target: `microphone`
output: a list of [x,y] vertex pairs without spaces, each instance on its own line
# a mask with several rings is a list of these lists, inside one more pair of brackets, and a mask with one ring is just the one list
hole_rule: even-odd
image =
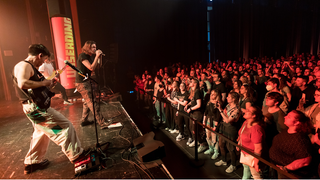
[[[101,53],[100,56],[103,55],[101,56],[105,56],[105,55],[100,49]],[[97,51],[97,50],[96,49],[96,51]]]
[[69,61],[66,60],[63,62],[73,69],[78,72],[78,73],[83,74],[82,72],[69,62]]

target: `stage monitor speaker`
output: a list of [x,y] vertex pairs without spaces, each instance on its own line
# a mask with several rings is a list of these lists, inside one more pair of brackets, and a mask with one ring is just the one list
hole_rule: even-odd
[[137,149],[139,159],[144,162],[154,161],[155,160],[160,159],[166,156],[165,151],[164,144],[160,141],[154,140],[155,133],[151,132],[133,140],[133,143],[134,145]]

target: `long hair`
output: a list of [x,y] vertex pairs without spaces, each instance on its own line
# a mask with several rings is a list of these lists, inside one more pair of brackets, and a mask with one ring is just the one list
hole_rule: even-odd
[[[242,81],[238,80],[237,80],[232,84],[237,83],[238,85],[238,89],[240,92],[240,89],[242,85]],[[234,91],[234,88],[233,89]]]
[[179,91],[179,89],[180,83],[178,81],[174,81],[172,85],[174,91]]
[[[217,89],[213,89],[212,91],[211,89],[210,96],[211,96],[211,93],[214,92],[217,94],[216,101],[218,101],[221,105],[222,103],[222,99],[221,101],[222,97],[221,99],[221,94],[219,90]],[[211,102],[211,98],[210,98],[209,102],[207,104],[208,106]]]
[[229,93],[232,98],[234,99],[234,103],[238,106],[239,106],[239,101],[240,95],[238,93],[234,92],[231,92]]
[[282,74],[278,74],[279,78],[279,84],[280,82],[279,89],[281,90],[286,86],[287,86],[286,80],[284,75]]
[[191,82],[193,80],[195,83],[195,87],[194,91],[191,87],[190,96],[189,94],[189,99],[192,100],[196,91],[200,89],[199,83],[200,82],[196,79],[191,79]]
[[[187,87],[185,83],[183,82],[181,82],[180,85],[183,84],[185,88],[184,91],[187,91]],[[179,85],[179,87],[180,92],[181,90]]]
[[88,42],[87,40],[82,48],[82,52],[88,54],[92,53],[90,52],[92,44],[96,44],[96,42],[94,41],[89,40]]
[[[243,84],[245,85],[241,85],[246,89],[247,93],[246,91],[246,97],[247,97],[249,101],[253,102],[254,100],[254,98],[253,93],[254,95],[252,88],[247,84]],[[242,94],[241,96],[243,96]]]

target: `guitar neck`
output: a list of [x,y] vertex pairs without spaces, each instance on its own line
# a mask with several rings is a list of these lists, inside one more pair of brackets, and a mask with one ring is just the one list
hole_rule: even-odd
[[53,72],[51,76],[46,79],[50,80],[54,78],[57,78],[65,69],[67,65],[65,65],[62,69],[58,70],[58,72],[59,73],[55,74],[56,71]]

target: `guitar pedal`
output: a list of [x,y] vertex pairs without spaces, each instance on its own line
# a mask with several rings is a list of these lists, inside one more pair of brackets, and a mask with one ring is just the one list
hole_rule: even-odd
[[99,169],[100,165],[100,157],[95,153],[97,152],[92,152],[86,156],[78,161],[74,163],[75,171],[75,176],[77,176],[85,174],[89,172],[95,171],[95,170]]

